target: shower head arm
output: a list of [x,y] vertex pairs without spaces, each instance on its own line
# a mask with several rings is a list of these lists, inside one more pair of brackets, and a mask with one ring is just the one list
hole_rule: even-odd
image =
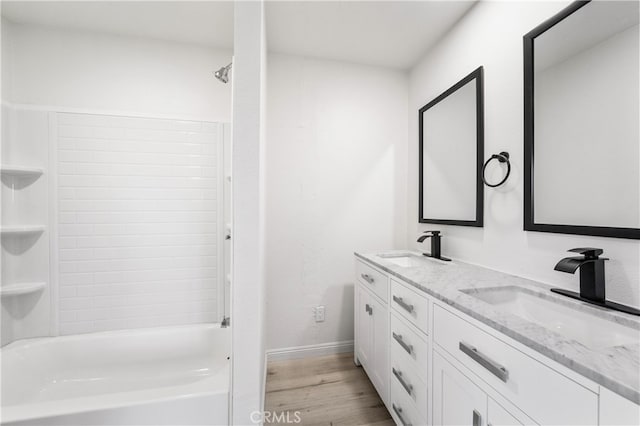
[[225,66],[214,72],[215,77],[219,80],[224,83],[227,83],[229,79],[229,72],[232,67],[232,63],[229,63],[229,64]]

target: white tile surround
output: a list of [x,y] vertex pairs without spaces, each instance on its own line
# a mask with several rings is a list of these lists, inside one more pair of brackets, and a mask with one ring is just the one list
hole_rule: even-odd
[[86,114],[57,113],[56,118],[57,150],[59,274],[59,333],[69,334],[118,329],[219,321],[222,314],[220,305],[218,241],[221,209],[218,193],[223,125],[214,123]]

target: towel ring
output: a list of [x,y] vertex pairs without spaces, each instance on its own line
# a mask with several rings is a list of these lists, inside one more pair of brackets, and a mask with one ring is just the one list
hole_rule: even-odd
[[[509,153],[504,151],[497,154],[493,154],[484,164],[482,170],[482,179],[484,184],[490,187],[497,187],[505,183],[509,176],[511,171],[511,168],[509,158]],[[500,182],[496,184],[492,184],[488,183],[485,177],[485,171],[487,166],[493,159],[497,159],[501,164],[506,162],[507,166],[507,171],[505,176]]]

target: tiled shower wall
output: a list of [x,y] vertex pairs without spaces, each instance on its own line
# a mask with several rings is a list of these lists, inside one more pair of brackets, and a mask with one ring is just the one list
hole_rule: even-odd
[[222,125],[213,123],[85,114],[58,113],[54,125],[57,135],[59,278],[59,334],[69,334],[108,330],[219,321],[223,313],[220,305],[222,289],[218,286],[221,252],[217,243],[222,212],[220,177]]

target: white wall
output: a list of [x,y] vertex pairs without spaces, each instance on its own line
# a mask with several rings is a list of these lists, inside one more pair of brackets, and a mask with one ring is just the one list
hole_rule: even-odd
[[264,179],[265,119],[266,39],[263,1],[235,2],[234,17],[234,47],[235,51],[232,80],[233,88],[232,216],[233,220],[232,245],[232,290],[231,303],[232,345],[232,417],[231,424],[244,425],[261,422],[260,413],[263,407],[265,380],[265,327],[264,304],[265,285],[264,272]]
[[4,98],[15,103],[151,115],[186,117],[202,120],[225,122],[230,121],[231,87],[216,80],[211,72],[231,61],[232,51],[194,45],[104,34],[53,29],[29,25],[19,25],[3,20],[3,35],[8,30],[10,34],[3,46],[3,59],[10,61],[11,68],[3,67],[3,86],[8,85],[11,90],[10,97]]
[[[267,218],[267,347],[273,349],[353,340],[353,310],[354,250],[374,250],[405,247],[406,240],[407,76],[403,73],[380,68],[282,55],[270,54],[268,87]],[[326,322],[315,323],[312,308],[323,304],[326,308]]]
[[222,286],[219,260],[222,255],[220,222],[223,216],[219,196],[222,192],[220,174],[221,164],[222,125],[216,123],[87,114],[58,113],[54,115],[57,140],[59,267],[59,307],[60,335],[120,329],[222,321]]
[[478,66],[485,65],[485,158],[504,150],[511,154],[512,174],[505,186],[497,189],[485,188],[485,227],[478,229],[438,225],[443,231],[443,254],[448,256],[566,288],[578,290],[578,276],[557,272],[552,269],[557,261],[567,255],[565,250],[576,247],[589,246],[601,247],[611,260],[607,262],[607,296],[613,300],[640,307],[640,242],[617,239],[530,232],[523,232],[523,67],[522,36],[569,4],[564,2],[480,2],[411,70],[409,89],[409,112],[408,233],[407,245],[416,247],[415,239],[422,230],[437,228],[432,225],[418,225],[417,216],[418,153],[417,114],[418,109]]

